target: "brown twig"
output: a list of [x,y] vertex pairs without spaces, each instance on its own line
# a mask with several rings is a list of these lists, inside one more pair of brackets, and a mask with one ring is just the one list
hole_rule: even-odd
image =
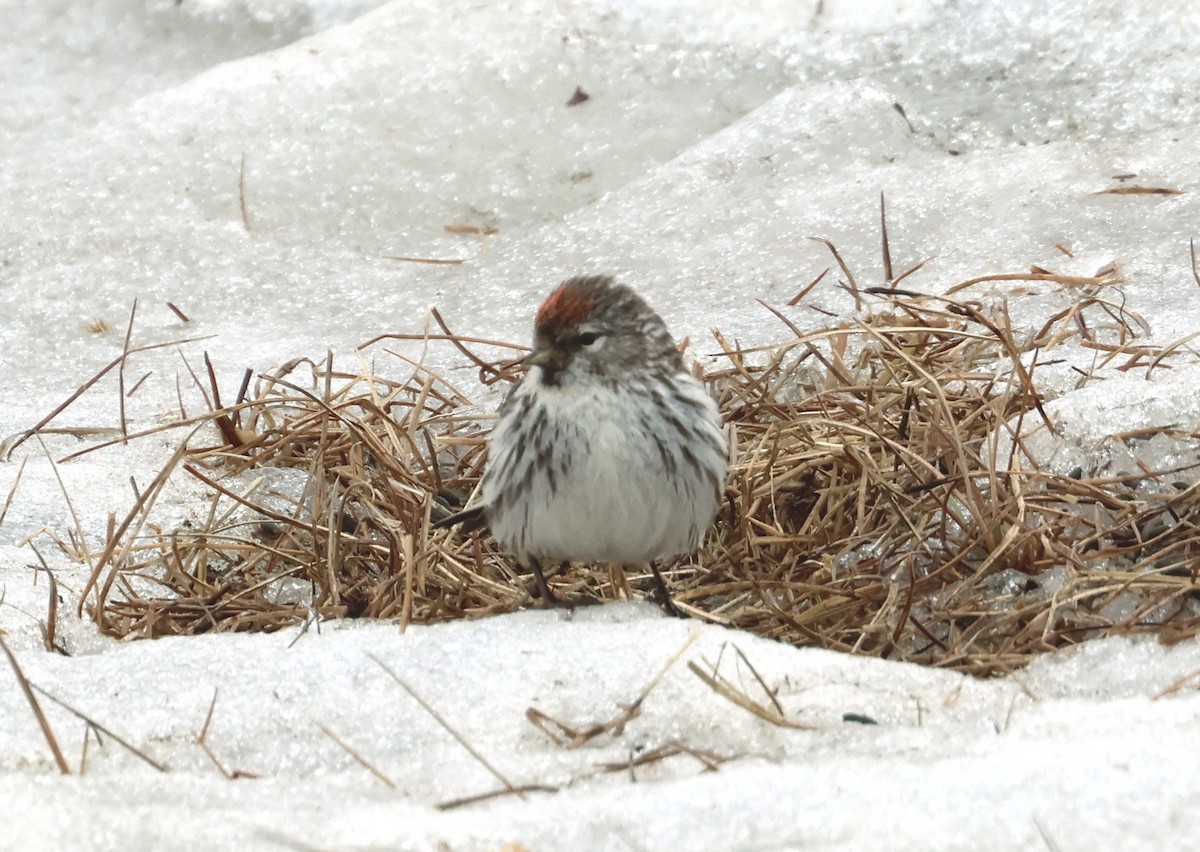
[[376,656],[368,654],[369,658],[378,665],[399,685],[445,730],[477,761],[495,778],[502,784],[507,792],[524,799],[524,794],[493,765],[429,703],[412,687],[396,674],[394,670]]
[[56,738],[33,692],[32,686],[26,678],[8,645],[0,634],[0,648],[5,654],[38,724],[62,775],[71,775],[70,770],[59,746]]
[[[245,189],[245,152],[243,151],[240,156],[239,171],[238,190],[239,210],[244,229],[247,233],[251,231],[251,224],[248,213]],[[188,320],[184,318],[185,323]]]
[[882,258],[884,270],[884,282],[888,284],[894,284],[893,270],[887,228],[885,195],[882,191],[880,194],[880,217]]
[[[696,629],[662,666],[638,696],[630,703],[620,705],[620,711],[613,717],[603,722],[591,724],[580,730],[558,721],[532,706],[525,711],[528,720],[558,743],[569,749],[576,749],[602,734],[620,735],[626,725],[640,713],[640,708],[651,692],[682,655],[701,635],[700,629]],[[555,730],[567,736],[564,741],[555,734]]]
[[62,652],[56,642],[57,619],[59,603],[57,581],[54,574],[39,551],[30,542],[29,547],[33,551],[48,579],[48,593],[47,618],[43,630],[43,640],[47,651],[54,652]]
[[1,526],[11,506],[22,477],[28,457],[27,456],[22,459],[16,475],[7,495],[3,505],[0,509],[0,524]]
[[127,397],[125,390],[125,368],[130,350],[131,342],[138,302],[135,297],[132,305],[126,332],[123,343],[122,353],[118,370],[118,394],[120,425],[122,437],[127,439],[128,435],[125,401]]
[[458,265],[464,263],[465,259],[459,259],[455,258],[449,259],[427,258],[404,256],[383,256],[383,259],[405,262],[410,262],[435,265]]
[[13,451],[32,436],[39,433],[43,428],[57,417],[89,389],[113,369],[122,365],[129,355],[211,339],[214,335],[149,345],[131,349],[110,362],[73,392],[65,401],[61,403],[31,428],[13,436],[5,452],[5,458],[10,458]]
[[[688,663],[688,669],[720,696],[775,726],[801,730],[813,730],[817,727],[810,724],[791,721],[786,718],[772,691],[768,689],[752,666],[751,669],[756,679],[768,697],[773,707],[768,708],[754,701],[744,692],[738,690],[718,675],[715,665],[711,673],[703,670],[695,661]],[[739,649],[738,655],[745,660]]]
[[536,792],[557,793],[559,788],[551,786],[535,784],[529,784],[512,787],[506,787],[502,789],[441,802],[436,805],[437,810],[444,811],[479,803],[510,795],[517,795],[524,799],[524,793]]
[[246,778],[257,778],[259,774],[238,769],[231,770],[226,768],[207,743],[207,739],[214,713],[218,695],[218,691],[214,688],[214,693],[201,730],[195,736],[194,740],[215,767],[226,780],[234,780]]
[[949,296],[981,283],[1004,281],[1044,281],[1064,284],[1074,286],[1091,286],[1105,283],[1105,279],[1101,277],[1089,276],[1072,276],[1044,273],[1034,273],[1016,273],[998,274],[975,277],[959,283],[949,288],[944,295]]
[[1153,696],[1151,700],[1157,700],[1180,691],[1189,684],[1200,679],[1200,667],[1179,677],[1166,687]]
[[846,277],[849,289],[855,301],[855,310],[861,310],[863,303],[856,280],[845,262],[835,246],[830,240],[819,237],[809,237],[809,239],[824,244],[830,251],[838,265]]
[[89,730],[102,733],[116,742],[128,751],[158,771],[164,773],[168,771],[166,765],[154,759],[115,732],[39,686],[30,683],[31,688],[86,723]]
[[396,785],[389,777],[325,725],[318,722],[317,727],[340,748],[344,751],[356,762],[389,788],[395,791]]

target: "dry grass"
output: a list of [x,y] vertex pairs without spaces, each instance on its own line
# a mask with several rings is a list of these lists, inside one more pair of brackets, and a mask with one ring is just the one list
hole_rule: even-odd
[[[1098,636],[1151,631],[1169,640],[1192,636],[1200,625],[1196,579],[1199,488],[1190,473],[1148,471],[1109,480],[1062,476],[1036,469],[1019,449],[992,465],[1007,424],[1043,420],[1035,369],[1022,366],[1020,355],[1070,339],[1096,350],[1111,364],[1143,365],[1195,358],[1184,346],[1160,351],[1137,343],[1137,317],[1100,298],[1100,278],[1029,340],[1016,340],[1003,307],[984,311],[978,304],[854,286],[855,298],[882,306],[864,321],[793,336],[778,345],[747,353],[720,341],[724,360],[707,376],[727,418],[736,450],[723,508],[700,554],[665,567],[678,602],[692,614],[787,642],[948,667],[982,675],[1011,671],[1043,652]],[[482,469],[487,421],[453,382],[397,355],[410,371],[402,381],[300,360],[242,387],[234,404],[223,406],[210,364],[206,392],[211,410],[180,425],[195,430],[127,518],[115,519],[80,602],[106,633],[122,637],[277,629],[319,617],[394,618],[401,624],[486,616],[531,605],[527,581],[490,539],[431,529],[431,522],[469,499]],[[190,476],[206,494],[190,528],[160,529],[152,511],[164,482]],[[579,566],[553,581],[562,596],[624,597],[629,586],[602,566]],[[492,361],[473,353],[489,343],[449,334],[435,335],[471,359],[486,382],[513,381],[515,358]],[[1109,324],[1106,340],[1093,330],[1097,313]],[[1040,270],[1025,277],[1055,280]]]
[[[1012,357],[1055,332],[1052,328],[1018,348],[1003,312],[988,318],[974,305],[899,298],[895,310],[855,327],[818,332],[770,350],[766,367],[752,368],[731,354],[732,365],[711,376],[738,437],[738,459],[730,478],[727,508],[707,559],[690,571],[677,598],[741,628],[784,641],[989,674],[1013,670],[1040,653],[1102,635],[1154,631],[1171,640],[1193,635],[1200,624],[1196,579],[1198,487],[1179,483],[1180,471],[1146,472],[1124,478],[1092,479],[1033,469],[1015,441],[1011,457],[991,465],[1006,425],[1044,417],[1033,376]],[[816,384],[800,378],[805,360],[819,361]],[[1138,351],[1149,359],[1163,353]]]

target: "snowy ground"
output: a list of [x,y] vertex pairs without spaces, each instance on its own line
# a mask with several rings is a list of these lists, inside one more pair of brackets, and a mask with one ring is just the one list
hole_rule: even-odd
[[[132,345],[210,337],[132,357],[127,381],[151,374],[126,404],[132,426],[151,426],[184,405],[200,407],[179,353],[196,366],[206,350],[232,393],[242,372],[330,350],[353,366],[355,345],[382,333],[422,330],[434,304],[458,332],[522,341],[540,295],[570,273],[612,271],[640,289],[698,355],[711,350],[710,326],[751,345],[781,339],[786,331],[755,299],[781,306],[831,263],[816,235],[833,241],[864,284],[882,283],[877,204],[885,191],[896,268],[937,256],[906,285],[935,293],[972,276],[1043,267],[1083,276],[1116,262],[1125,282],[1111,295],[1145,318],[1148,340],[1161,345],[1200,331],[1200,292],[1189,268],[1188,241],[1197,235],[1200,10],[1188,3],[879,0],[721,2],[469,2],[465,0],[0,0],[0,210],[0,436],[27,429],[121,351],[132,303],[139,300]],[[34,848],[603,849],[1115,849],[1200,847],[1200,773],[1191,744],[1200,732],[1200,644],[1104,641],[1042,659],[1014,677],[982,684],[945,672],[774,645],[746,635],[663,618],[646,604],[514,616],[398,631],[393,624],[326,624],[317,632],[112,643],[72,616],[84,575],[42,534],[33,539],[59,577],[61,657],[41,650],[48,587],[24,541],[43,527],[62,537],[75,523],[40,443],[31,441],[0,467],[0,498],[27,466],[0,529],[0,628],[29,680],[168,767],[164,775],[103,734],[79,774],[86,724],[42,698],[75,775],[61,776],[14,677],[0,691],[0,848]],[[1052,405],[1063,438],[1039,446],[1055,464],[1120,465],[1103,436],[1149,424],[1200,427],[1195,368],[1106,374]],[[91,546],[173,447],[170,436],[86,457],[58,469]],[[716,661],[726,643],[741,649],[803,730],[773,727],[715,694],[686,665]],[[577,727],[611,718],[700,630],[624,730],[567,751],[526,720],[530,706]],[[503,786],[371,657],[389,665],[510,782],[557,788],[441,811],[435,805]],[[1034,328],[1074,298],[1058,285],[981,285],[972,296],[1014,295],[1014,314]],[[112,431],[120,425],[115,377],[107,377],[52,425]],[[788,313],[801,328],[830,323],[816,308],[850,315],[851,297],[830,283]],[[1045,377],[1067,389],[1097,354],[1064,345]],[[684,753],[629,770],[600,771],[672,744],[698,751],[717,768]],[[206,744],[224,767],[254,775],[227,781],[196,742],[216,692]],[[757,686],[727,646],[721,670],[753,695]],[[359,765],[318,726],[323,725],[377,767],[394,789]],[[1181,190],[1175,195],[1097,194],[1130,185]],[[45,440],[55,458],[84,444],[61,433]],[[485,405],[492,403],[465,368],[453,375]],[[166,507],[186,516],[190,494],[180,485]],[[395,257],[465,258],[463,265],[414,264]],[[490,237],[446,231],[446,224],[496,228]],[[843,722],[843,713],[865,713],[880,724]],[[434,349],[431,360],[454,366],[454,352]],[[566,106],[578,86],[590,99]]]

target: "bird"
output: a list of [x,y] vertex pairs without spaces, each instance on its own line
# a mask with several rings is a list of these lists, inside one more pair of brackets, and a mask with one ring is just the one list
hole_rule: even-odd
[[696,551],[722,503],[729,451],[718,406],[700,379],[687,369],[663,319],[633,290],[607,275],[570,277],[554,289],[536,311],[532,352],[524,359],[525,373],[501,403],[496,424],[487,439],[487,454],[478,503],[434,524],[443,527],[463,523],[465,530],[487,524],[498,544],[533,574],[543,606],[572,605],[554,596],[544,576],[543,563],[585,562],[617,564],[624,570],[650,568],[663,610],[679,616],[656,560]]

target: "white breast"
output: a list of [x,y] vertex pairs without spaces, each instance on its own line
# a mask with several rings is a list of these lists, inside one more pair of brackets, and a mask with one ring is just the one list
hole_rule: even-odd
[[[700,383],[686,373],[674,381],[674,393],[660,395],[658,404],[644,391],[592,382],[584,388],[538,387],[532,372],[514,394],[534,394],[527,409],[515,399],[495,429],[489,444],[490,457],[483,495],[491,528],[499,544],[522,559],[591,561],[636,564],[695,550],[716,513],[725,476],[726,452],[717,408]],[[538,416],[544,417],[540,443],[530,434],[529,423]],[[514,433],[528,436],[521,445],[505,438]],[[498,492],[507,487],[507,495],[498,499]]]

